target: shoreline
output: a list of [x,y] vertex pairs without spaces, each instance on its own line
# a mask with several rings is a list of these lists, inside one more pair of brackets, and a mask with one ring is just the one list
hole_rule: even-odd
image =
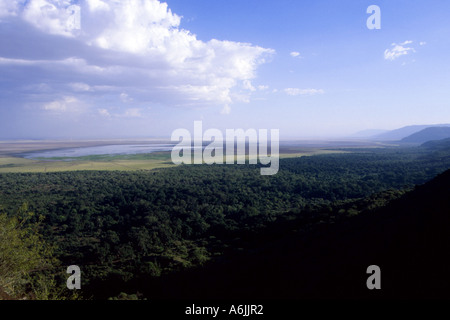
[[135,139],[134,140],[122,139],[113,140],[90,140],[68,141],[24,141],[0,141],[0,156],[10,156],[23,158],[22,154],[46,151],[54,151],[75,148],[102,147],[102,146],[121,145],[146,144],[153,144],[158,143],[163,144],[167,144],[171,142],[170,140],[156,139],[145,139],[141,140]]

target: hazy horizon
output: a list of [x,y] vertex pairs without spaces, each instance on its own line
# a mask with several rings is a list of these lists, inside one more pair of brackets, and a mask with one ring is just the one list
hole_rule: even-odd
[[[377,135],[391,131],[408,127],[421,126],[450,126],[450,124],[438,123],[433,123],[431,124],[412,124],[399,128],[395,128],[391,130],[385,129],[365,129],[346,135],[310,136],[306,135],[300,136],[287,136],[280,133],[280,142],[305,141],[303,142],[312,141],[345,141],[358,140],[362,141],[367,140],[376,140]],[[71,137],[35,137],[13,138],[0,140],[0,142],[7,142],[46,141],[122,141],[170,141],[171,139],[170,135],[136,136],[116,136],[111,135],[107,136]],[[229,129],[259,129],[257,128],[226,128]],[[193,131],[193,124],[191,127],[187,126],[183,128]],[[204,128],[204,131],[211,128]],[[221,132],[224,134],[226,129]]]
[[[280,129],[280,140],[346,139],[363,130],[392,130],[411,125],[450,123],[450,69],[450,28],[447,21],[450,5],[449,1],[330,1],[274,1],[140,0],[115,2],[96,0],[46,0],[12,1],[0,0],[0,82],[0,141],[18,140],[137,139],[150,138],[169,139],[174,130],[180,128],[192,129],[194,121],[201,120],[204,128]],[[381,29],[369,29],[366,23],[370,15],[365,11],[373,4],[381,8]]]

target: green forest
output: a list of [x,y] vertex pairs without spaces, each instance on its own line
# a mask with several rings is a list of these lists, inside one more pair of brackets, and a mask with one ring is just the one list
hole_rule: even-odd
[[[163,296],[172,297],[166,286],[175,282],[180,283],[197,272],[214,273],[218,265],[242,263],[241,259],[275,243],[282,243],[294,235],[301,237],[316,232],[325,226],[345,225],[360,216],[370,214],[403,197],[450,168],[450,149],[434,144],[421,147],[395,148],[347,149],[348,153],[329,154],[280,160],[280,171],[275,176],[261,176],[257,165],[183,165],[171,168],[134,171],[83,171],[48,173],[0,173],[0,221],[3,240],[17,246],[17,253],[24,248],[24,257],[18,256],[17,261],[30,261],[29,266],[16,262],[15,285],[0,283],[0,293],[12,298],[25,297],[39,299],[150,299]],[[79,265],[82,272],[82,289],[71,293],[67,288],[65,268],[70,265]],[[0,248],[0,262],[6,264],[7,244]],[[271,295],[281,297],[285,288],[279,287]]]

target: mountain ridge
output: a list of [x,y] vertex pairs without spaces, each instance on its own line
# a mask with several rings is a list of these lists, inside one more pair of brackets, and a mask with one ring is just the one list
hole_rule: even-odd
[[371,136],[370,138],[375,140],[396,141],[402,140],[402,139],[407,137],[408,136],[430,127],[450,127],[450,124],[433,124],[431,125],[411,125],[388,131],[387,132]]
[[421,144],[429,141],[447,139],[445,138],[450,138],[450,127],[429,127],[410,135],[406,137],[401,140],[402,143],[416,143]]

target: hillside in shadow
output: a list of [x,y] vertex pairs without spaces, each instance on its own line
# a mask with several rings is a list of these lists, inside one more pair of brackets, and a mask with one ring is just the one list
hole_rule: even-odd
[[[256,248],[249,253],[216,262],[201,269],[184,272],[150,281],[148,289],[143,293],[150,299],[172,298],[183,299],[211,299],[250,298],[255,299],[368,298],[399,299],[450,298],[450,254],[450,171],[446,171],[431,181],[409,192],[385,206],[371,212],[364,212],[353,218],[333,224],[319,224],[307,231],[291,233],[286,228],[286,235],[275,241]],[[369,276],[366,271],[369,265],[378,265],[381,269],[381,290],[368,290],[365,282]]]

